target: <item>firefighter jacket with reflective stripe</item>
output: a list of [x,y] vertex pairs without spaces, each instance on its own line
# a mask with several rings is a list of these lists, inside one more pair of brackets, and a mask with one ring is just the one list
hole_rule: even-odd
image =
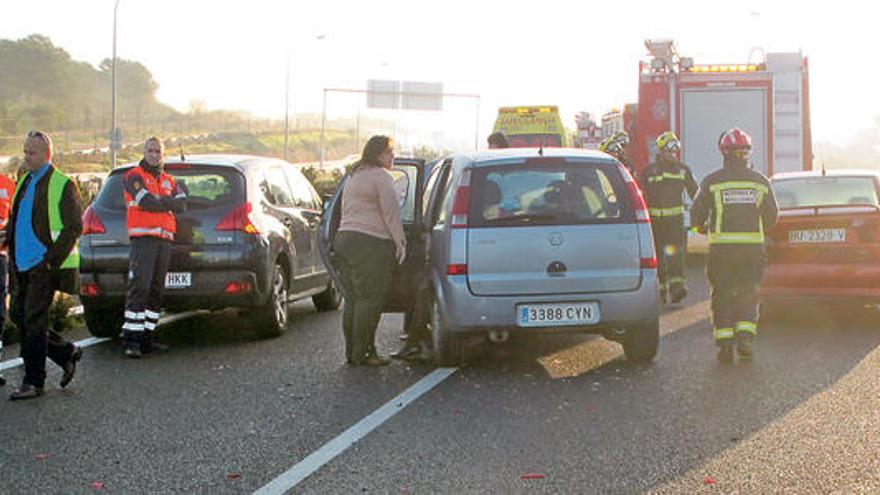
[[129,237],[151,236],[173,241],[176,231],[176,222],[172,202],[186,197],[177,187],[173,177],[157,169],[153,172],[148,169],[146,164],[143,160],[140,165],[125,173],[124,198],[127,209],[126,224],[127,232]]
[[[82,232],[82,213],[78,188],[72,180],[52,165],[48,173],[44,174],[36,184],[32,215],[32,227],[36,236],[47,249],[45,260],[57,284],[58,290],[72,294],[78,293],[80,256],[77,247],[77,241]],[[13,197],[9,221],[6,230],[6,237],[10,258],[10,267],[16,266],[14,259],[15,226],[19,205],[19,196],[32,178],[30,172],[25,172],[18,181]]]
[[765,230],[770,228],[776,223],[778,212],[777,204],[768,179],[761,173],[748,168],[747,164],[737,165],[726,164],[723,168],[708,175],[702,183],[691,212],[692,226],[708,231],[710,245],[763,245]]
[[639,177],[639,183],[644,195],[652,218],[679,216],[684,214],[683,196],[686,191],[692,200],[697,194],[698,185],[689,167],[678,161],[659,160],[647,167]]

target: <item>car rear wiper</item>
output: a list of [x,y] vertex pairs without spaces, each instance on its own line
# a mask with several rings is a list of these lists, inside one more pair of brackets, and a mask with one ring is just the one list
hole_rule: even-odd
[[560,214],[540,213],[534,213],[528,214],[507,216],[491,219],[485,219],[484,224],[515,223],[524,223],[528,224],[533,223],[537,223],[551,221],[555,221],[560,218]]

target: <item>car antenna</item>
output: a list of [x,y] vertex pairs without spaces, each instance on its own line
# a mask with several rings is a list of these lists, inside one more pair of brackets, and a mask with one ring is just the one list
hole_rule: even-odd
[[186,159],[183,147],[182,140],[181,141],[179,144],[179,148],[180,160],[184,163]]
[[544,155],[544,143],[546,135],[547,127],[547,123],[545,120],[543,127],[539,144],[539,148],[538,152],[539,156],[543,157]]

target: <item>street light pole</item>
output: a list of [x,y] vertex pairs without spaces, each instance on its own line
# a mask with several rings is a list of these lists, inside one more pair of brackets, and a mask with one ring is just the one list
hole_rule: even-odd
[[288,161],[289,128],[289,96],[290,74],[290,55],[288,52],[286,67],[285,101],[285,124],[284,137],[283,160]]
[[111,73],[112,71],[111,121],[110,149],[111,167],[115,168],[117,161],[117,152],[116,148],[117,144],[116,109],[117,86],[116,81],[116,59],[117,17],[117,13],[120,0],[116,0],[114,5],[113,24],[112,51]]

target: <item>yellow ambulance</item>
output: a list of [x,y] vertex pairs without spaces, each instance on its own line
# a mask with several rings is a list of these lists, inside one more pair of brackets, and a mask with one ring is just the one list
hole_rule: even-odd
[[500,132],[504,134],[510,146],[515,148],[528,147],[570,147],[570,139],[563,125],[557,106],[519,106],[515,107],[499,107],[498,115],[492,132]]

